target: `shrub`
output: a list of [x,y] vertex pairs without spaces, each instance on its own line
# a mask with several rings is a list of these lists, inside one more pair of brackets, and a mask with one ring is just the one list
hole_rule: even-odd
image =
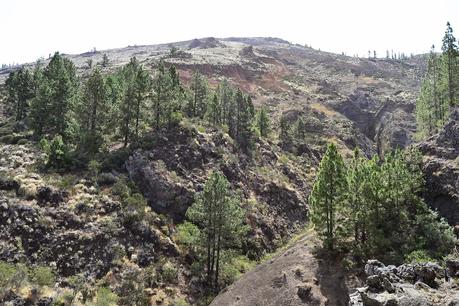
[[112,186],[111,191],[112,194],[118,196],[122,199],[126,198],[129,196],[130,192],[130,190],[126,183],[127,182],[123,179],[120,179]]
[[434,261],[428,254],[425,250],[416,250],[405,256],[405,262],[408,263],[415,263],[430,262]]
[[38,266],[30,271],[30,278],[32,282],[40,286],[50,286],[54,285],[55,281],[55,275],[51,268],[43,266]]
[[175,264],[171,262],[167,261],[162,267],[161,272],[161,277],[164,283],[176,283],[177,281],[178,275],[178,271]]
[[117,305],[118,300],[118,296],[109,289],[110,288],[104,287],[99,287],[96,294],[95,300],[93,304],[95,306],[108,306]]
[[97,177],[97,176],[99,173],[101,168],[101,164],[96,160],[91,160],[88,164],[88,170],[90,174],[91,177]]
[[28,140],[23,138],[24,139],[20,139],[17,143],[19,145],[24,145],[28,143]]
[[124,148],[111,152],[103,157],[102,163],[101,170],[105,171],[109,171],[113,169],[118,170],[123,170],[123,169],[125,162],[128,158],[130,153],[129,149],[125,148]]
[[16,271],[16,267],[12,264],[2,261],[0,261],[0,288],[5,287],[13,276],[15,275]]
[[232,284],[236,280],[242,275],[240,274],[247,272],[252,266],[253,268],[254,263],[250,261],[247,257],[242,255],[238,255],[233,251],[225,251],[223,254],[224,259],[223,260],[223,264],[221,268],[221,281],[224,286]]
[[108,172],[103,172],[105,173],[100,173],[97,178],[97,183],[100,185],[111,185],[116,183],[117,182],[117,178],[113,174]]
[[150,265],[144,269],[144,281],[146,286],[150,288],[156,288],[159,282],[157,270],[155,265]]
[[199,241],[200,236],[200,232],[198,227],[192,223],[187,221],[185,221],[185,222],[177,226],[177,232],[175,236],[175,238],[176,242],[187,247],[188,248],[192,248],[192,247],[197,245]]
[[60,135],[56,135],[50,142],[44,138],[40,141],[40,145],[46,154],[47,158],[46,166],[52,168],[61,169],[69,163],[68,149]]
[[139,270],[128,270],[123,272],[123,278],[119,290],[120,297],[119,302],[120,305],[148,305],[148,297],[144,290],[144,283]]
[[169,306],[188,306],[190,305],[185,299],[179,298],[175,298],[173,302],[169,303]]
[[145,214],[145,209],[147,205],[146,201],[142,195],[138,193],[136,193],[131,196],[127,197],[128,198],[124,200],[123,206],[124,204],[124,220],[127,224],[131,224],[135,222],[141,221],[144,218]]

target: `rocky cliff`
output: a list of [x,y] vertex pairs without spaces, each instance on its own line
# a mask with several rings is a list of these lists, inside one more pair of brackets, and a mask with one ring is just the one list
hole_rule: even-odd
[[424,164],[423,168],[427,184],[426,188],[425,197],[431,206],[438,210],[440,214],[448,220],[452,225],[459,225],[459,110],[456,109],[451,112],[450,119],[439,133],[420,143],[418,146],[424,157]]

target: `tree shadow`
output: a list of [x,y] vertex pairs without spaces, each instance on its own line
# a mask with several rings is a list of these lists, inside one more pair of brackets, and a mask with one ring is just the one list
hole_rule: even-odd
[[318,248],[313,251],[313,253],[318,263],[318,268],[316,274],[316,281],[322,293],[329,301],[325,305],[336,306],[345,306],[349,305],[349,295],[353,289],[363,285],[363,275],[361,270],[347,270],[343,268],[342,259],[339,255],[331,254],[324,250]]

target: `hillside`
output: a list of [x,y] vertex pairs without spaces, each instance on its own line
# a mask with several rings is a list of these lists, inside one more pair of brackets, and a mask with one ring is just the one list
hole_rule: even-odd
[[[412,143],[415,124],[413,113],[425,65],[423,55],[403,60],[354,58],[320,51],[286,42],[277,38],[204,38],[188,41],[152,46],[137,46],[65,56],[74,63],[81,78],[86,79],[91,71],[88,60],[97,65],[106,53],[110,61],[106,67],[99,66],[103,73],[113,72],[127,63],[133,55],[149,72],[154,73],[161,58],[167,67],[175,65],[183,84],[189,84],[193,71],[201,71],[213,89],[224,78],[252,97],[255,107],[266,106],[274,130],[270,137],[255,139],[253,154],[246,154],[224,128],[218,128],[198,119],[185,117],[173,128],[148,130],[136,144],[123,149],[119,139],[110,143],[96,170],[86,166],[77,166],[65,171],[45,171],[44,164],[45,157],[37,142],[22,124],[12,124],[2,106],[0,124],[0,259],[18,267],[24,264],[28,267],[29,281],[15,284],[14,290],[0,293],[0,303],[49,305],[53,301],[65,303],[71,296],[78,306],[85,297],[102,296],[106,287],[124,298],[124,304],[145,295],[151,305],[182,305],[183,301],[196,305],[210,302],[202,280],[195,273],[193,249],[180,243],[177,227],[185,220],[186,210],[195,202],[195,193],[203,190],[206,180],[212,171],[221,171],[241,198],[249,230],[241,248],[250,262],[238,263],[237,271],[228,271],[227,284],[288,242],[308,225],[308,198],[326,142],[335,143],[346,157],[350,157],[354,148],[358,147],[368,156],[383,154],[396,147],[405,147]],[[317,304],[341,305],[352,289],[361,285],[356,275],[345,272],[332,262],[321,261],[312,255],[315,239],[310,234],[291,247],[249,272],[214,301],[213,305],[232,305],[232,299],[240,295],[242,305],[255,305],[254,297],[274,298],[287,290],[294,306],[301,301],[294,287],[310,281]],[[287,141],[278,137],[281,118],[293,126],[299,117],[305,122],[305,132],[301,140]],[[44,281],[37,285],[36,268],[49,267],[56,274],[52,281]],[[273,287],[255,297],[250,290],[254,285]],[[0,84],[4,83],[11,69],[2,69],[0,73]],[[11,266],[0,266],[0,271],[10,271]],[[285,276],[290,282],[286,288],[283,284]],[[265,275],[259,284],[258,273]],[[447,208],[444,215],[450,217]]]
[[[336,139],[344,147],[352,148],[358,145],[368,153],[381,153],[396,146],[405,146],[410,143],[415,128],[413,115],[414,103],[420,87],[420,81],[425,67],[424,56],[418,56],[404,60],[356,58],[319,51],[314,49],[292,44],[278,38],[228,38],[224,39],[204,38],[181,42],[150,46],[130,46],[125,48],[100,51],[68,56],[75,64],[80,74],[85,75],[90,70],[87,61],[92,60],[94,64],[101,62],[104,54],[108,55],[111,64],[103,70],[112,71],[127,63],[133,55],[148,69],[154,69],[160,59],[176,66],[182,80],[186,83],[190,78],[193,71],[198,70],[208,77],[210,84],[215,86],[221,78],[228,78],[232,84],[239,87],[253,96],[255,105],[268,105],[274,122],[278,121],[280,116],[285,116],[292,120],[299,116],[304,116],[313,128],[308,130],[312,139],[317,135],[324,139]],[[0,73],[0,83],[4,82],[10,69],[2,69]],[[176,48],[178,52],[171,52],[171,48]]]

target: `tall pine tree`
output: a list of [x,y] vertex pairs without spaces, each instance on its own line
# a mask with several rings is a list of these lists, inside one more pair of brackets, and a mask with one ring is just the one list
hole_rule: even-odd
[[330,143],[320,163],[316,179],[309,200],[311,204],[311,210],[310,214],[311,220],[315,227],[318,233],[323,239],[325,247],[330,250],[334,250],[337,240],[340,236],[339,225],[338,218],[342,212],[342,200],[346,190],[346,168],[342,157],[339,153],[335,144]]

